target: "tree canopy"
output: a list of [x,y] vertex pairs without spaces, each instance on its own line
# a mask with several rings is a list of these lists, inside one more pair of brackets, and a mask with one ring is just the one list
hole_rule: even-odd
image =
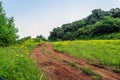
[[116,32],[120,32],[120,8],[115,8],[114,10],[114,8],[108,11],[105,11],[100,9],[96,9],[92,11],[92,14],[87,17],[82,19],[82,20],[71,22],[73,23],[64,24],[60,27],[54,28],[53,31],[50,32],[50,34],[49,39],[52,40],[67,40],[82,39],[91,39],[96,36],[103,35],[101,34],[106,34]]
[[6,16],[5,10],[4,10],[2,6],[2,2],[0,2],[0,46],[4,46],[14,43],[17,37],[17,34],[15,34],[19,31],[17,30],[19,29],[15,28],[14,21],[13,17],[10,18]]

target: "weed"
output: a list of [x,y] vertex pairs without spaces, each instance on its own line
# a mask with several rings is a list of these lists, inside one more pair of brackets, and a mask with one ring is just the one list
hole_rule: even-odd
[[75,63],[74,62],[64,61],[66,60],[62,61],[65,62],[68,66],[73,67],[77,67]]
[[31,40],[30,40],[28,41],[27,41],[21,44],[18,44],[6,47],[0,48],[0,78],[4,80],[41,80],[39,79],[43,80],[46,78],[44,77],[42,72],[39,70],[37,66],[29,56],[30,51],[38,45],[38,43],[36,43]]
[[90,69],[89,68],[81,67],[81,66],[74,63],[75,62],[64,61],[68,66],[73,67],[80,71],[81,71],[86,74],[92,76],[92,79],[95,80],[104,80],[101,76]]

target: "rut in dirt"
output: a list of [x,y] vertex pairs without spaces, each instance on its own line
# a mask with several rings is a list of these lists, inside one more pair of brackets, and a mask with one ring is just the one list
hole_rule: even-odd
[[[54,50],[53,49],[51,44],[47,43],[46,44],[42,44],[37,47],[33,50],[31,55],[33,59],[34,60],[35,60],[39,68],[43,70],[46,75],[47,75],[49,80],[99,80],[96,78],[92,78],[94,77],[93,75],[89,75],[84,72],[79,70],[75,67],[74,66],[78,66],[79,68],[79,66],[85,68],[89,68],[95,72],[95,73],[99,74],[101,78],[98,79],[101,80],[120,80],[120,76],[119,76],[120,74],[116,73],[113,72],[100,67],[99,67],[89,64],[89,61],[84,59],[78,59],[74,57],[69,56],[69,55],[58,52]],[[66,63],[67,62],[73,62],[74,64],[73,67],[68,66]]]

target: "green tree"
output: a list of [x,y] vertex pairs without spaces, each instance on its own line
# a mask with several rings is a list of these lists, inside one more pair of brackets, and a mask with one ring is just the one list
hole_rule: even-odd
[[7,17],[4,10],[2,6],[2,2],[0,2],[0,46],[4,46],[14,43],[16,40],[17,36],[16,32],[17,34],[18,30],[19,29],[15,28],[14,21],[13,17],[9,18]]
[[97,35],[97,36],[105,34],[109,34],[115,32],[120,32],[120,27],[119,29],[120,23],[120,8],[116,8],[114,9],[114,8],[109,11],[105,11],[100,9],[95,9],[91,12],[93,13],[91,14],[87,17],[77,21],[75,21],[71,23],[64,24],[60,27],[54,28],[53,31],[50,32],[50,34],[49,39],[52,40],[67,40],[82,39],[91,39],[92,37]]
[[120,8],[115,8],[114,10],[114,8],[109,11],[109,12],[112,17],[117,18],[117,17],[120,18]]
[[99,35],[109,33],[115,32],[119,32],[120,30],[120,25],[119,27],[120,23],[120,18],[114,18],[109,16],[105,16],[107,17],[103,17],[105,18],[103,19],[102,20],[98,22],[91,26],[94,28],[91,30],[92,35]]
[[37,38],[33,39],[37,42],[42,41],[46,41],[45,37],[43,35],[39,35],[35,37]]

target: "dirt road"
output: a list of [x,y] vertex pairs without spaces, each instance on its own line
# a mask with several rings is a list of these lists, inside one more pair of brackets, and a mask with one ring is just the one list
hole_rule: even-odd
[[[32,57],[36,62],[40,69],[42,69],[46,75],[47,75],[49,80],[120,80],[120,75],[119,73],[115,73],[113,72],[98,66],[95,65],[97,64],[90,64],[88,60],[82,59],[78,59],[74,57],[69,56],[69,55],[58,52],[53,50],[52,45],[48,43],[44,44],[42,44],[37,47],[32,51],[31,55]],[[89,74],[86,73],[85,70],[79,69],[79,67],[85,68],[89,68],[90,69],[99,75],[100,75],[98,79],[96,76]]]

